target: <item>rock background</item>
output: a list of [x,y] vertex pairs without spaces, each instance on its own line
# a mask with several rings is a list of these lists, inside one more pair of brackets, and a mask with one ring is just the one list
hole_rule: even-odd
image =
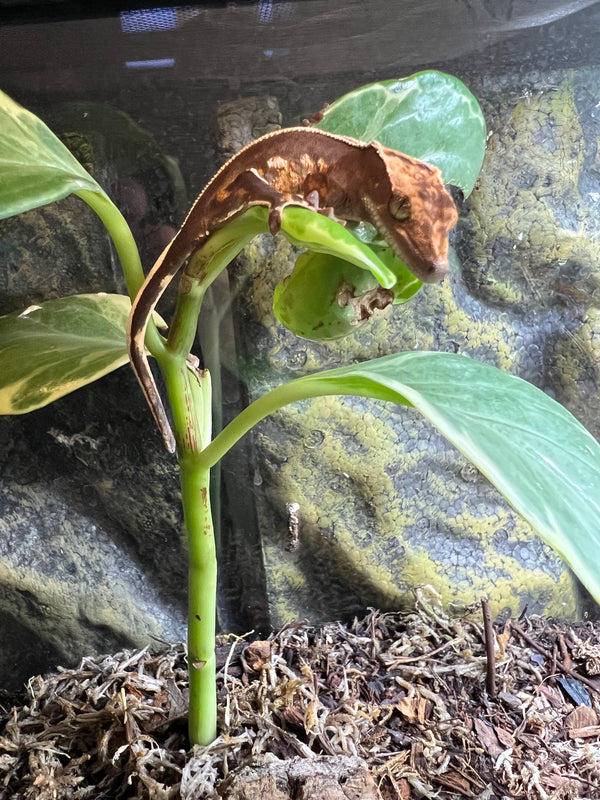
[[[371,604],[390,609],[409,603],[413,586],[429,582],[456,608],[489,594],[495,611],[577,615],[588,601],[568,571],[498,496],[493,488],[414,411],[362,399],[323,399],[292,406],[267,420],[224,461],[223,476],[221,622],[226,629],[249,630],[304,617],[317,621],[351,616]],[[559,399],[598,436],[598,207],[600,192],[597,134],[600,76],[598,70],[582,70],[465,80],[481,102],[490,130],[488,152],[478,189],[461,206],[461,218],[454,241],[458,259],[451,275],[441,286],[427,286],[410,305],[386,312],[343,342],[322,346],[296,339],[275,324],[270,305],[274,284],[290,270],[291,248],[267,237],[254,241],[232,271],[233,317],[221,325],[224,421],[276,382],[311,370],[413,348],[462,352],[524,377]],[[73,664],[84,654],[149,643],[152,637],[184,638],[186,568],[174,462],[163,450],[131,373],[123,368],[99,383],[25,417],[0,419],[0,671],[3,688],[14,690],[31,674],[60,664]],[[78,291],[122,291],[121,277],[102,226],[79,200],[72,198],[0,224],[0,311],[4,313],[43,299]],[[146,265],[151,264],[187,208],[174,166],[142,132],[121,121],[135,148],[113,144],[96,118],[81,156],[114,196],[145,246]],[[220,130],[224,153],[243,136],[253,137],[279,122],[277,100],[249,100]],[[299,545],[289,551],[287,503],[300,503]],[[49,121],[82,152],[73,116]],[[224,279],[214,290],[226,299],[229,289]]]
[[[323,345],[297,339],[276,324],[270,306],[274,286],[290,269],[291,248],[265,239],[248,247],[236,274],[244,376],[251,400],[281,380],[318,369],[404,350],[431,349],[462,353],[524,377],[562,402],[598,436],[597,284],[599,280],[597,110],[600,99],[598,70],[529,75],[515,83],[508,79],[474,81],[471,87],[482,104],[490,133],[487,157],[475,192],[464,204],[454,241],[458,259],[450,276],[439,286],[427,286],[409,305],[386,311],[343,341]],[[350,614],[368,605],[392,609],[411,601],[410,587],[430,582],[447,601],[459,607],[489,593],[495,611],[519,615],[523,611],[569,616],[580,612],[584,596],[566,568],[501,499],[487,481],[415,411],[357,398],[322,398],[287,408],[260,424],[255,437],[257,452],[257,496],[271,617],[275,625],[297,616],[320,621]],[[300,546],[287,550],[287,503],[300,504]]]
[[[177,473],[149,422],[145,406],[129,368],[123,368],[96,383],[26,416],[0,418],[0,688],[15,690],[31,675],[59,664],[72,665],[87,653],[107,652],[126,646],[145,646],[152,636],[178,640],[185,636],[185,587],[187,580],[185,545],[182,537]],[[81,200],[73,197],[0,222],[0,302],[2,314],[41,300],[76,293],[99,291],[124,292],[122,274],[102,224]],[[153,139],[134,125],[129,118],[104,106],[75,104],[56,111],[49,123],[114,198],[154,258],[175,231],[163,221],[182,211],[173,166],[160,153]]]

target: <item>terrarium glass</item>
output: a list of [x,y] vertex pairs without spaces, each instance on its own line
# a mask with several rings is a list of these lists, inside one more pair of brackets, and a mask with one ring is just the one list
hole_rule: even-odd
[[[292,246],[267,236],[253,243],[214,286],[199,322],[201,337],[216,344],[196,354],[213,375],[215,430],[280,379],[393,352],[420,349],[462,353],[527,379],[561,402],[598,436],[598,238],[600,190],[596,148],[600,83],[597,42],[600,10],[596,2],[445,0],[412,2],[274,1],[253,3],[211,3],[147,9],[128,7],[97,17],[70,4],[0,3],[0,71],[2,89],[47,122],[114,199],[131,226],[148,270],[177,229],[194,198],[221,163],[248,141],[280,126],[298,125],[345,92],[370,82],[435,68],[459,77],[478,98],[488,123],[488,150],[479,182],[468,200],[456,194],[461,218],[452,239],[455,254],[450,275],[401,308],[388,309],[337,343],[313,342],[295,337],[277,322],[271,306],[274,287],[290,270]],[[367,399],[326,398],[291,407],[266,420],[226,458],[214,477],[213,502],[219,509],[220,576],[219,623],[224,631],[268,630],[293,619],[347,619],[370,607],[405,607],[415,585],[430,584],[456,608],[490,592],[494,608],[575,616],[587,600],[565,565],[542,543],[478,472],[414,412]],[[0,419],[0,569],[3,575],[0,666],[10,686],[59,663],[70,665],[89,652],[147,643],[149,634],[174,640],[185,637],[186,571],[175,464],[161,446],[133,375],[126,368],[32,415]],[[76,291],[123,291],[121,272],[102,227],[75,197],[0,223],[0,314]],[[32,613],[40,623],[34,633],[27,626]]]

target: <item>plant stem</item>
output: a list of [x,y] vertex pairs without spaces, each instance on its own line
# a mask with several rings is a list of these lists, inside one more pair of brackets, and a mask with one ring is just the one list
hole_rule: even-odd
[[329,386],[321,373],[314,376],[305,376],[277,387],[257,399],[239,413],[215,438],[202,452],[198,453],[196,457],[198,464],[206,469],[210,469],[216,463],[254,426],[268,415],[287,405],[300,400],[329,395],[352,394],[371,396],[359,388],[346,391],[333,381]]
[[[211,435],[210,375],[190,368],[186,362],[196,329],[196,321],[206,286],[192,281],[187,292],[180,293],[167,344],[153,324],[149,325],[145,343],[156,359],[163,374],[169,396],[178,448],[183,511],[189,550],[188,625],[189,713],[189,736],[191,744],[207,745],[216,738],[216,671],[215,648],[217,564],[209,491],[210,471],[199,466],[192,456],[209,444]],[[145,280],[137,247],[127,223],[118,210],[104,194],[83,190],[77,193],[100,217],[109,231],[122,265],[129,294],[132,302]]]
[[[167,342],[162,338],[153,324],[149,325],[145,343],[156,359],[164,377],[173,417],[173,426],[177,443],[183,511],[189,551],[188,620],[189,718],[188,724],[190,744],[209,745],[217,736],[215,635],[216,621],[217,560],[210,500],[210,470],[200,465],[196,456],[211,440],[211,390],[209,373],[195,370],[187,361],[195,334],[197,319],[206,288],[252,235],[266,227],[265,221],[252,213],[247,221],[240,220],[226,233],[217,234],[195,257],[198,272],[203,274],[204,281],[184,276],[184,290],[180,291]],[[117,208],[104,193],[82,190],[76,193],[100,216],[110,234],[121,262],[129,294],[132,302],[145,280],[137,247],[127,223]]]
[[188,730],[191,744],[208,745],[217,737],[216,677],[215,635],[216,619],[217,565],[215,542],[210,504],[209,471],[197,468],[190,459],[180,462],[182,498],[189,551],[188,647],[189,691],[189,707]]
[[[160,364],[168,391],[178,449],[183,512],[189,551],[188,613],[189,735],[191,744],[209,745],[216,737],[216,673],[215,648],[217,564],[209,491],[210,471],[199,465],[195,456],[211,439],[211,391],[209,373],[191,369],[183,355],[168,352],[160,357]],[[182,321],[181,332],[187,325]]]
[[121,262],[128,291],[131,301],[135,298],[145,279],[137,246],[127,223],[119,210],[105,194],[88,190],[77,190],[76,194],[94,210],[106,227],[112,239]]
[[352,368],[338,368],[304,376],[278,386],[254,401],[241,412],[221,431],[210,444],[195,456],[199,466],[209,470],[216,463],[255,425],[267,416],[285,406],[297,401],[319,397],[335,395],[339,396],[348,395],[376,398],[410,406],[412,402],[386,386],[385,382],[372,379],[369,375],[352,375]]
[[[172,414],[179,463],[183,510],[189,550],[188,621],[189,715],[189,736],[191,744],[209,745],[216,737],[216,664],[215,653],[217,566],[214,532],[210,502],[210,469],[200,462],[198,455],[211,441],[211,390],[209,373],[195,369],[188,356],[192,346],[202,300],[209,285],[253,236],[268,229],[266,208],[253,208],[216,233],[191,258],[181,279],[179,296],[166,343],[153,326],[148,328],[146,344],[156,359],[164,378]],[[139,255],[130,231],[122,215],[103,193],[80,191],[78,195],[91,206],[104,222],[112,237],[123,267],[130,297],[136,296],[144,281]]]
[[210,500],[210,470],[199,465],[196,456],[211,440],[211,386],[209,372],[196,370],[187,359],[196,331],[197,318],[206,289],[205,284],[184,278],[186,291],[180,291],[165,350],[157,359],[165,380],[171,408],[179,463],[182,500],[189,555],[188,604],[189,738],[191,744],[208,745],[216,738],[217,730],[215,635],[216,625],[217,558]]
[[199,462],[198,455],[211,441],[211,389],[209,372],[194,369],[188,358],[197,328],[197,320],[206,289],[252,236],[266,228],[266,216],[253,211],[247,218],[235,220],[228,228],[216,232],[203,247],[193,255],[181,280],[177,304],[164,351],[155,354],[166,384],[172,414],[181,478],[182,503],[189,550],[188,626],[189,709],[188,727],[190,744],[208,745],[216,738],[217,730],[215,633],[216,625],[217,559],[210,499],[210,470]]
[[185,275],[181,280],[189,282],[189,290],[185,292],[179,292],[175,311],[170,327],[167,345],[169,353],[180,356],[187,360],[187,356],[192,346],[197,329],[197,321],[207,288],[204,284],[188,280]]
[[[135,298],[145,279],[137,246],[130,229],[126,221],[119,210],[104,193],[87,190],[78,190],[75,194],[88,204],[103,222],[111,237],[121,263],[129,296],[132,302]],[[146,343],[151,353],[156,355],[164,350],[164,341],[150,318],[146,339]]]

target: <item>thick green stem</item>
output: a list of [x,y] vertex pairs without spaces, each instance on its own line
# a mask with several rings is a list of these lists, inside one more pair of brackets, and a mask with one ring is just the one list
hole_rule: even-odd
[[178,450],[183,511],[189,551],[188,616],[188,662],[190,686],[189,707],[189,735],[191,744],[207,745],[216,738],[216,675],[215,650],[217,563],[209,493],[210,471],[200,466],[195,456],[210,441],[211,426],[210,378],[207,372],[199,373],[188,366],[184,355],[169,353],[161,357],[160,362],[169,395]]
[[197,282],[191,281],[185,275],[181,280],[189,283],[189,290],[184,293],[180,291],[178,295],[177,304],[170,328],[167,344],[167,348],[169,352],[186,358],[191,349],[197,330],[197,320],[207,287]]
[[[189,707],[189,735],[191,744],[207,745],[216,738],[216,672],[215,649],[217,570],[216,550],[209,492],[210,471],[199,464],[197,454],[211,442],[211,399],[210,378],[207,372],[199,372],[188,363],[188,354],[192,346],[201,304],[207,287],[252,236],[266,228],[265,211],[248,213],[247,219],[235,220],[227,231],[218,231],[192,259],[182,283],[168,338],[165,343],[152,323],[148,328],[146,343],[163,373],[171,407],[179,461],[183,511],[189,549],[188,656],[190,690]],[[119,211],[103,193],[82,190],[77,193],[100,217],[109,231],[122,265],[129,294],[132,302],[145,280],[139,254],[129,227]]]
[[[155,357],[164,377],[171,409],[181,475],[182,501],[189,548],[188,659],[190,689],[189,708],[189,735],[191,744],[209,745],[216,737],[216,665],[215,656],[217,560],[209,490],[210,470],[200,463],[197,456],[209,444],[211,435],[211,397],[209,373],[196,370],[188,358],[196,330],[197,319],[206,289],[249,239],[267,228],[266,209],[252,209],[224,229],[216,232],[192,257],[181,280],[177,305],[166,344],[159,336],[156,347],[149,328],[146,343]],[[135,296],[143,280],[140,266],[138,271],[130,241],[117,217],[118,212],[106,197],[92,193],[81,193],[107,224],[124,267],[129,291]]]
[[189,710],[188,729],[191,744],[209,745],[217,736],[215,630],[216,620],[217,560],[210,504],[209,471],[197,468],[193,461],[180,461],[182,498],[189,550],[188,642],[189,694]]
[[130,229],[120,211],[104,193],[87,190],[80,190],[75,193],[91,207],[103,222],[112,239],[121,262],[128,291],[131,301],[135,298],[145,279],[137,246]]
[[192,368],[187,357],[194,338],[197,319],[205,289],[201,283],[190,281],[186,292],[180,292],[165,352],[157,358],[166,383],[173,419],[174,431],[177,442],[184,519],[188,542],[189,559],[188,606],[189,736],[191,744],[207,745],[216,738],[216,671],[215,652],[217,561],[209,491],[210,471],[200,466],[195,457],[211,440],[211,394],[210,375]]

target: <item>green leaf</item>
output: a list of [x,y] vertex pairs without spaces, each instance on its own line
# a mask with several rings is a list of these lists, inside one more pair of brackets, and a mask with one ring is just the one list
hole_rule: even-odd
[[121,295],[92,294],[74,296],[48,301],[41,305],[0,317],[0,414],[22,414],[44,406],[116,369],[128,361],[125,337],[126,324],[131,306],[129,299]]
[[[375,295],[380,287],[372,273],[341,259],[326,254],[306,252],[298,258],[291,274],[276,286],[273,301],[273,307],[276,317],[285,327],[296,335],[315,341],[329,341],[342,338],[370,320],[365,308],[382,308],[375,302],[387,300],[381,292]],[[378,254],[383,261],[389,263],[393,271],[401,273],[392,290],[394,304],[406,303],[423,284],[399,262],[388,249]]]
[[401,354],[303,379],[308,382],[336,383],[331,388],[337,393],[360,394],[413,405],[439,429],[499,490],[513,506],[566,561],[596,599],[600,600],[600,445],[566,409],[528,382],[462,356],[444,353],[419,352]]
[[415,407],[486,476],[547,543],[566,561],[596,600],[600,603],[600,445],[568,411],[532,384],[461,355],[430,352],[412,352],[392,355],[364,363],[303,377],[275,389],[253,403],[226,428],[202,454],[207,464],[214,463],[249,428],[269,413],[293,401],[323,395],[341,394],[373,397]]
[[405,303],[412,299],[423,286],[423,282],[418,279],[394,254],[388,247],[376,250],[377,254],[383,263],[393,272],[396,277],[396,282],[392,289],[394,296],[394,305],[400,305]]
[[378,82],[363,86],[343,96],[328,107],[317,127],[330,132],[354,137],[366,142],[377,140],[382,144],[437,166],[442,172],[444,182],[460,187],[467,196],[472,191],[483,160],[486,141],[486,128],[485,121],[477,100],[459,79],[444,73],[431,70],[416,73],[406,78]]
[[392,291],[394,304],[406,303],[423,285],[392,252],[389,248],[375,250],[355,236],[351,230],[324,216],[303,207],[288,206],[283,209],[281,231],[295,246],[306,247],[309,251],[297,259],[293,272],[276,287],[273,303],[274,313],[282,324],[297,335],[317,341],[335,340],[346,335],[367,319],[364,302],[361,308],[351,301],[362,297],[369,307],[376,301],[385,302],[383,295],[373,296],[379,286]]
[[383,288],[393,288],[397,279],[395,274],[369,246],[358,239],[343,225],[321,214],[300,206],[286,206],[282,211],[281,232],[293,245],[306,248],[312,252],[331,255],[344,260],[362,269],[369,270]]
[[104,194],[101,188],[42,121],[0,91],[0,218],[5,218],[60,199],[75,191],[84,190]]
[[349,296],[359,297],[379,286],[371,273],[345,261],[328,255],[306,252],[297,259],[293,272],[275,288],[273,307],[276,317],[285,327],[296,335],[315,341],[330,341],[346,336],[367,320],[358,320]]

